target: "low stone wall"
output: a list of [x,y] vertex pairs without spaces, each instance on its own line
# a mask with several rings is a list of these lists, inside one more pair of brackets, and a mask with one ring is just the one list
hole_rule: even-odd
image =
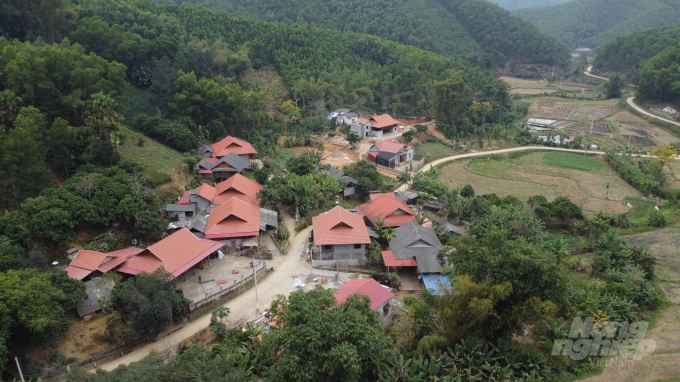
[[345,270],[349,267],[360,267],[365,265],[366,261],[362,259],[342,260],[316,260],[312,259],[312,265],[314,268],[336,270],[336,262],[341,270]]

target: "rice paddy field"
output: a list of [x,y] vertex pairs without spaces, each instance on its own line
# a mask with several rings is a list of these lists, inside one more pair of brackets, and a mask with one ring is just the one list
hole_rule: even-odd
[[609,213],[626,213],[628,209],[623,201],[627,197],[640,197],[640,193],[624,181],[599,159],[570,153],[555,153],[533,152],[515,158],[497,159],[481,158],[468,161],[452,162],[441,167],[441,179],[454,187],[462,187],[466,184],[472,185],[477,195],[495,193],[501,197],[512,195],[524,200],[535,195],[544,195],[549,201],[558,196],[566,196],[582,207],[586,213],[591,214],[601,211]]

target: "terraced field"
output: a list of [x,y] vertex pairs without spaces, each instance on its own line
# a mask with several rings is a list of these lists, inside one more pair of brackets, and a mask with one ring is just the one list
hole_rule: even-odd
[[[490,159],[477,159],[465,162],[454,162],[444,165],[441,170],[441,179],[455,187],[461,187],[467,184],[472,185],[477,194],[495,193],[500,196],[513,195],[523,200],[534,195],[543,195],[550,200],[558,196],[567,196],[589,213],[604,211],[611,213],[619,213],[628,211],[622,200],[627,196],[640,196],[639,192],[626,183],[606,166],[599,162],[600,166],[588,165],[592,169],[588,171],[545,164],[558,161],[563,164],[569,157],[556,158],[549,156],[546,163],[546,153],[535,152],[513,159],[496,160]],[[578,163],[575,155],[572,167],[585,167]],[[607,185],[609,189],[607,196]]]

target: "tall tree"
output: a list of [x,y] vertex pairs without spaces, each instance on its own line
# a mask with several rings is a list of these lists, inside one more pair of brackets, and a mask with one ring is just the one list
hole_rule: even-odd
[[456,73],[445,80],[436,83],[434,87],[436,94],[433,111],[434,116],[441,123],[453,125],[463,120],[468,106],[471,101],[471,89],[464,81],[460,73]]

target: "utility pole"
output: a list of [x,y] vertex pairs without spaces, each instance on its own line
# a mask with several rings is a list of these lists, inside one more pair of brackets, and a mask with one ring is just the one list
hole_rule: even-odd
[[21,368],[17,357],[15,357],[15,361],[19,372],[20,376],[22,382],[25,382]]
[[[254,280],[255,285],[256,303],[256,311],[259,315],[259,301],[258,296],[257,281],[257,277],[256,273],[257,266],[254,266],[253,268]],[[259,266],[259,261],[258,264]]]
[[591,119],[590,134],[592,136],[593,127],[594,121],[594,119],[595,118]]

